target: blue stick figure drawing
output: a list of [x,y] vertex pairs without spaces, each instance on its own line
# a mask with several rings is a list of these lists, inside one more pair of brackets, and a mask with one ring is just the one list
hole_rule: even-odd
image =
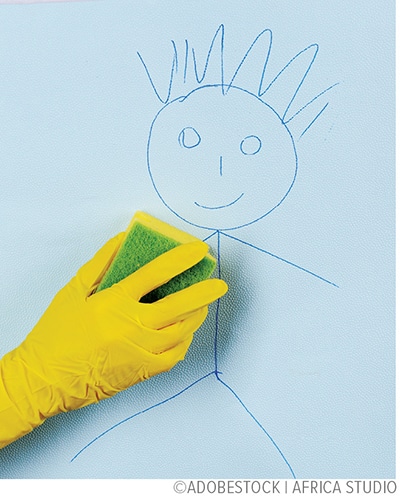
[[[236,230],[254,224],[279,207],[289,195],[295,183],[298,169],[298,159],[292,125],[304,110],[314,109],[313,117],[296,135],[300,140],[327,108],[326,95],[336,84],[329,86],[294,112],[290,110],[317,56],[318,44],[310,45],[293,57],[273,79],[266,83],[266,75],[272,44],[272,33],[267,28],[255,38],[231,76],[227,78],[224,59],[225,29],[221,24],[212,39],[202,71],[195,51],[186,39],[183,57],[179,57],[177,46],[173,41],[173,57],[167,90],[163,95],[154,82],[150,71],[142,55],[138,55],[154,92],[163,105],[151,124],[147,147],[148,170],[152,184],[163,204],[179,218],[191,225],[211,231],[205,240],[213,238],[217,241],[217,273],[220,278],[223,240],[230,239],[295,268],[332,287],[339,287],[336,283],[308,269],[239,238]],[[118,426],[179,396],[206,378],[213,378],[235,399],[263,433],[267,442],[275,448],[289,475],[296,479],[295,472],[286,456],[274,439],[233,387],[224,380],[219,361],[220,300],[216,306],[213,346],[213,368],[179,392],[119,422],[96,437],[73,457],[72,462],[88,447]],[[279,106],[280,93],[275,90],[293,73],[298,75],[285,102]],[[256,67],[259,75],[249,74],[248,68]],[[216,75],[210,68],[215,61]]]

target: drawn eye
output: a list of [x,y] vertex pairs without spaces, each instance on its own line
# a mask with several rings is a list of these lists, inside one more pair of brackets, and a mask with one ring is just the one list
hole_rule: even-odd
[[262,143],[259,137],[254,135],[251,135],[247,136],[242,140],[240,144],[240,148],[241,152],[245,155],[253,155],[257,154],[260,150],[262,146]]
[[192,127],[185,127],[180,133],[178,137],[178,141],[181,146],[190,149],[195,147],[199,145],[201,141],[201,138],[198,132]]

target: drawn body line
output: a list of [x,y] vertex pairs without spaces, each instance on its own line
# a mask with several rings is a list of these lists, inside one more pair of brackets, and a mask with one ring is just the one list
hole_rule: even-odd
[[[188,385],[178,392],[171,396],[150,406],[127,417],[113,425],[94,438],[79,451],[75,455],[70,462],[75,461],[83,452],[100,439],[118,427],[125,424],[133,419],[169,402],[182,395],[188,390],[211,376],[215,376],[217,382],[221,383],[231,393],[268,439],[277,451],[287,466],[292,477],[296,478],[294,471],[288,460],[276,442],[267,430],[255,416],[234,389],[225,382],[221,376],[223,372],[219,370],[218,355],[219,318],[220,304],[219,299],[216,306],[214,339],[213,343],[214,347],[214,370],[204,375]],[[308,270],[264,250],[223,232],[215,231],[209,235],[203,240],[206,242],[216,235],[217,237],[217,274],[218,278],[222,278],[221,265],[221,235],[233,239],[285,262],[323,281],[328,284],[338,287],[336,284]]]
[[[304,111],[314,107],[338,82],[326,88],[292,112],[299,93],[316,59],[319,49],[318,44],[312,44],[299,52],[268,82],[267,73],[272,46],[272,32],[268,28],[257,35],[235,69],[231,78],[227,78],[225,66],[225,26],[221,24],[213,36],[202,69],[195,49],[185,40],[184,56],[180,57],[177,43],[172,41],[173,54],[168,84],[163,92],[157,85],[141,53],[137,53],[155,95],[163,105],[151,123],[147,146],[147,166],[152,185],[163,204],[176,216],[191,225],[213,231],[203,240],[217,238],[217,275],[221,279],[221,238],[229,239],[277,260],[330,286],[340,288],[337,284],[319,274],[231,234],[230,232],[255,223],[280,207],[293,188],[297,176],[298,162],[293,126]],[[213,369],[171,396],[127,417],[105,430],[82,448],[70,461],[75,461],[84,451],[107,434],[137,417],[172,401],[203,381],[212,377],[227,390],[262,433],[267,443],[272,446],[292,477],[296,478],[294,469],[279,445],[234,389],[224,381],[219,362],[218,340],[220,331],[220,299],[216,303],[213,339]],[[329,102],[324,102],[313,114],[307,125],[302,124],[297,135],[297,140],[301,139],[327,109]],[[218,117],[232,113],[231,122],[236,124],[235,134],[218,137],[223,128],[218,123]],[[215,144],[208,140],[209,133],[197,119],[199,108],[205,116],[211,115],[206,124],[217,123],[214,133]],[[273,92],[289,74],[295,83],[278,94],[285,94],[285,102],[274,101]],[[252,70],[253,59],[259,62],[260,49],[263,55],[257,77],[249,80],[254,83],[251,89],[241,80]],[[234,171],[234,192],[224,184],[226,176],[232,175],[232,169],[246,161],[246,169]],[[243,120],[236,110],[248,107],[252,112],[250,121]],[[178,198],[174,187],[181,186],[183,178],[186,182]],[[262,123],[268,134],[263,130],[254,130],[254,122]],[[271,186],[270,192],[260,191],[259,185]],[[165,156],[162,145],[171,144],[169,152]],[[236,135],[238,122],[242,128],[242,135]],[[167,185],[165,181],[165,171],[169,173]],[[216,194],[222,197],[218,200],[211,198]],[[180,124],[176,117],[185,117]],[[204,158],[209,159],[206,170]],[[260,182],[259,175],[267,177]],[[202,176],[198,177],[199,168]]]

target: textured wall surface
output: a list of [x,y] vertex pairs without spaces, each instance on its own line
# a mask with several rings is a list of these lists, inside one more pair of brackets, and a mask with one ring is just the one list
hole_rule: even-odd
[[54,295],[109,237],[125,228],[135,211],[140,209],[207,240],[231,289],[198,332],[185,360],[171,370],[97,405],[54,417],[30,434],[0,451],[0,478],[280,478],[387,478],[395,475],[394,214],[394,2],[386,2],[386,11],[376,1],[296,1],[200,2],[153,2],[112,1],[0,6],[0,356],[17,346],[39,319]]

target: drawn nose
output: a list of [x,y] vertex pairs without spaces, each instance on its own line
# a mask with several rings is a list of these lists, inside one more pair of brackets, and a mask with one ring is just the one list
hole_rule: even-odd
[[221,155],[219,158],[219,173],[221,177],[223,173],[223,158]]

